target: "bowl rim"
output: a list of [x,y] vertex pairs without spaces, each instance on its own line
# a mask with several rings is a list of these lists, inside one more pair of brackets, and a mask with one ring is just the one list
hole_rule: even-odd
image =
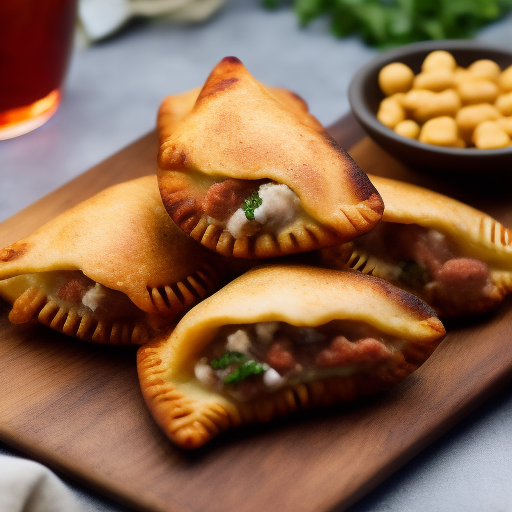
[[472,40],[437,40],[417,42],[384,52],[378,55],[360,69],[354,76],[350,83],[348,93],[349,104],[354,115],[364,127],[369,126],[384,138],[389,138],[399,144],[403,144],[419,150],[447,156],[487,158],[505,155],[512,152],[512,146],[495,149],[462,148],[451,148],[424,143],[399,135],[378,120],[375,113],[370,109],[363,96],[362,91],[369,74],[389,63],[397,61],[401,58],[426,51],[445,50],[449,51],[458,50],[480,50],[503,54],[510,57],[512,66],[512,51],[484,42]]

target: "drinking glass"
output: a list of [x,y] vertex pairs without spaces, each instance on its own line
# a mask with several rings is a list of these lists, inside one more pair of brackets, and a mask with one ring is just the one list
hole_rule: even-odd
[[12,138],[31,131],[45,123],[57,110],[61,96],[63,83],[72,49],[77,9],[77,0],[0,0],[0,140]]

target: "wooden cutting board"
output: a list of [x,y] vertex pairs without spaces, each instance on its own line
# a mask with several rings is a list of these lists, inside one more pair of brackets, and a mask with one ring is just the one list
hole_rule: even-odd
[[[174,447],[160,432],[146,409],[137,383],[135,349],[92,345],[66,337],[42,326],[13,326],[7,321],[8,305],[0,302],[0,440],[105,494],[136,509],[152,512],[268,512],[327,511],[338,505],[337,511],[347,508],[447,430],[512,377],[512,301],[507,300],[494,315],[467,325],[451,326],[448,335],[430,359],[420,369],[390,391],[358,403],[297,415],[271,424],[227,433],[196,453],[186,453]],[[59,213],[112,184],[154,172],[157,145],[155,133],[151,133],[0,225],[0,248],[22,238]],[[505,195],[511,183],[495,183],[492,196],[483,194],[484,186],[468,187],[465,178],[439,185],[424,175],[409,171],[367,139],[350,115],[331,127],[331,134],[345,147],[352,147],[351,153],[365,171],[417,182],[447,192],[484,210],[507,225],[512,226],[512,206]]]

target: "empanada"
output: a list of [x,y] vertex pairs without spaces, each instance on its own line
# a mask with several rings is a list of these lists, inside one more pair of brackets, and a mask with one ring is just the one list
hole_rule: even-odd
[[381,194],[386,206],[381,223],[371,232],[343,246],[322,250],[322,260],[338,268],[350,267],[385,279],[415,294],[427,302],[442,316],[456,316],[485,312],[495,307],[512,288],[512,233],[494,219],[482,212],[451,198],[414,185],[376,176],[369,177]]
[[188,312],[167,339],[153,340],[138,350],[137,363],[141,388],[146,402],[156,421],[170,439],[184,448],[197,448],[227,428],[254,422],[262,422],[297,410],[349,400],[388,388],[419,367],[432,352],[446,331],[432,309],[416,297],[381,280],[353,271],[339,271],[298,265],[268,266],[253,269],[235,280]]
[[14,323],[22,323],[34,319],[63,333],[83,339],[100,343],[129,344],[141,344],[221,284],[224,263],[216,255],[182,233],[169,218],[162,204],[155,176],[149,176],[111,187],[59,216],[28,237],[0,251],[0,296],[14,305],[8,317]]
[[[180,228],[207,247],[224,255],[248,258],[262,258],[307,251],[346,241],[371,229],[380,218],[383,208],[382,200],[366,176],[305,109],[305,104],[288,92],[269,90],[253,78],[238,59],[228,56],[216,66],[207,80],[189,114],[179,119],[180,114],[165,106],[160,113],[172,112],[166,116],[168,124],[160,130],[164,137],[158,156],[158,172],[161,195],[168,213]],[[184,105],[187,98],[174,98]]]

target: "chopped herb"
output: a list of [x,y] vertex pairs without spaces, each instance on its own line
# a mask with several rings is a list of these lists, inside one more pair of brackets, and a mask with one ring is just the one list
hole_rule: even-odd
[[218,359],[214,359],[210,362],[210,366],[215,370],[223,369],[227,368],[230,364],[237,364],[241,360],[247,360],[247,358],[242,354],[238,352],[232,351],[225,351]]
[[240,364],[241,365],[237,368],[224,380],[225,384],[232,384],[236,385],[243,381],[246,378],[253,375],[258,375],[263,373],[269,369],[268,365],[264,363],[260,363],[253,360],[247,360]]
[[404,285],[410,288],[417,290],[421,289],[423,286],[429,282],[430,278],[428,271],[417,263],[413,261],[408,261],[399,263],[400,273],[398,277],[399,281]]
[[506,15],[512,8],[512,0],[261,0],[265,7],[276,10],[281,4],[287,6],[292,4],[302,26],[308,25],[311,21],[320,16],[325,16],[330,19],[331,31],[337,37],[343,37],[357,33],[369,44],[381,47],[397,46],[428,39],[467,38],[473,36],[479,28]]
[[216,359],[214,359],[210,362],[210,366],[215,370],[225,369],[232,366],[232,372],[225,378],[224,383],[227,384],[237,385],[249,376],[262,374],[270,368],[266,363],[260,363],[254,360],[251,360],[239,352],[227,351]]
[[248,220],[254,220],[254,210],[262,204],[262,200],[259,195],[257,191],[256,191],[251,194],[250,198],[245,199],[245,200],[241,207],[245,214]]

